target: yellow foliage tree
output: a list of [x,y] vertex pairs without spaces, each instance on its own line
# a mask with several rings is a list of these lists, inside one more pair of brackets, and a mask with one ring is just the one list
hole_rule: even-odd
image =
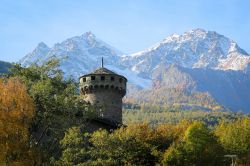
[[7,79],[0,79],[0,162],[5,163],[11,163],[13,165],[28,165],[32,163],[28,161],[32,153],[30,147],[31,143],[29,139],[29,129],[34,113],[34,105],[32,100],[27,93],[26,88],[17,78],[11,78]]
[[215,131],[215,135],[218,137],[219,141],[222,145],[226,151],[227,154],[233,155],[237,155],[237,163],[241,165],[250,165],[250,118],[246,116],[246,118],[236,120],[236,121],[228,123],[228,122],[223,121],[216,127]]

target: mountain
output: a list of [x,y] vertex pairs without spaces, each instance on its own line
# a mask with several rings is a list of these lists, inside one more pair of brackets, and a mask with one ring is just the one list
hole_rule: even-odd
[[151,82],[150,81],[137,76],[137,74],[133,72],[120,63],[123,53],[99,39],[91,32],[87,32],[80,36],[73,37],[66,40],[60,43],[55,44],[51,49],[45,43],[41,42],[34,50],[19,61],[22,66],[28,66],[32,64],[32,63],[41,64],[53,58],[56,58],[60,60],[60,67],[65,74],[65,77],[72,77],[77,80],[81,75],[86,74],[91,71],[95,69],[101,65],[101,59],[103,56],[105,67],[124,75],[129,79],[131,84],[138,86],[140,88],[144,88],[150,86]]
[[195,29],[184,33],[185,34],[180,35],[175,34],[166,38],[162,41],[147,49],[133,54],[129,56],[123,57],[123,63],[127,65],[131,70],[137,73],[146,78],[151,77],[154,70],[160,65],[175,64],[187,68],[206,68],[218,70],[247,70],[248,66],[250,62],[250,56],[233,41],[226,37],[215,32],[211,31],[206,31],[202,29]]
[[112,64],[117,61],[122,53],[113,48],[102,41],[96,38],[90,31],[82,35],[70,38],[60,43],[55,44],[51,49],[46,44],[42,42],[38,44],[38,45],[34,50],[19,61],[23,66],[27,66],[33,63],[41,64],[50,59],[55,58],[61,60],[61,66],[66,75],[70,76],[71,75],[76,78],[80,76],[80,74],[87,72],[94,69],[99,66],[98,61],[100,62],[100,58],[103,57],[109,60],[104,62],[107,64]]
[[0,61],[0,75],[6,73],[10,72],[8,71],[11,67],[12,66],[11,63],[2,61]]
[[67,77],[71,76],[76,79],[80,76],[89,72],[100,66],[101,57],[104,57],[105,67],[125,76],[129,80],[127,97],[133,98],[139,102],[145,101],[150,102],[153,97],[155,103],[160,104],[172,104],[177,103],[186,107],[201,108],[207,109],[211,106],[215,107],[219,105],[236,111],[241,110],[245,112],[250,110],[249,96],[250,92],[250,71],[250,58],[249,54],[238,46],[236,42],[228,38],[213,31],[206,31],[202,29],[195,29],[180,35],[175,34],[168,37],[149,48],[139,52],[130,55],[126,55],[117,49],[99,39],[92,33],[88,32],[80,36],[73,37],[55,45],[50,48],[45,43],[40,43],[34,50],[19,61],[24,66],[28,66],[33,63],[41,64],[52,58],[56,58],[60,60],[60,67]]

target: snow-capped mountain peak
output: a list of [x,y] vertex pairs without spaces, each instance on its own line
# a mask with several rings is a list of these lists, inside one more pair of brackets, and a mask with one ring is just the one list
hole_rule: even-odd
[[214,31],[208,31],[199,28],[191,30],[180,35],[174,34],[166,38],[160,42],[147,49],[133,54],[129,57],[124,57],[123,60],[125,64],[129,64],[131,69],[132,70],[138,73],[144,73],[144,75],[151,75],[153,70],[160,64],[166,64],[164,65],[175,64],[182,67],[191,68],[207,68],[219,70],[243,70],[247,67],[250,62],[250,56],[242,49],[232,40]]
[[53,58],[60,59],[60,69],[65,73],[65,77],[72,77],[77,80],[81,75],[86,74],[100,66],[101,58],[104,57],[105,65],[111,67],[115,72],[120,73],[122,72],[128,79],[130,83],[143,88],[149,87],[151,80],[142,78],[128,68],[125,67],[125,65],[121,64],[121,59],[124,55],[122,52],[106,43],[100,39],[96,37],[93,33],[89,31],[79,36],[72,37],[67,39],[60,43],[56,43],[53,47],[49,48],[46,44],[41,42],[34,50],[19,61],[23,66],[28,66],[33,63],[41,64]]
[[38,63],[39,59],[41,59],[48,53],[50,49],[44,42],[40,42],[37,46],[32,52],[28,54],[19,61],[19,64],[20,62],[23,66],[27,66],[31,64],[32,63]]

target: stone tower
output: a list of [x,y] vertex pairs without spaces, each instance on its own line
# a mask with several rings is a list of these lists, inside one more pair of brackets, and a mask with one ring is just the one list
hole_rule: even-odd
[[98,114],[100,119],[107,120],[114,123],[121,124],[122,122],[122,98],[125,96],[126,92],[126,86],[127,80],[124,76],[120,75],[117,74],[103,67],[103,58],[102,61],[102,67],[96,70],[91,73],[84,75],[80,77],[80,86],[81,94],[86,102],[88,102],[99,107]]

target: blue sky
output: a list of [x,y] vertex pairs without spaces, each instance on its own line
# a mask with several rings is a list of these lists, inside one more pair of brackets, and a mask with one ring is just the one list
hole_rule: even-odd
[[203,28],[207,30],[212,30],[224,35],[236,41],[240,47],[250,53],[250,15],[249,10],[250,4],[250,0],[151,0],[14,0],[0,0],[0,60],[15,62],[34,49],[39,42],[44,41],[50,48],[54,44],[73,36],[80,35],[87,31],[91,31],[99,38],[122,51],[126,53],[133,53],[144,49],[174,33],[182,33],[191,29],[198,28]]

